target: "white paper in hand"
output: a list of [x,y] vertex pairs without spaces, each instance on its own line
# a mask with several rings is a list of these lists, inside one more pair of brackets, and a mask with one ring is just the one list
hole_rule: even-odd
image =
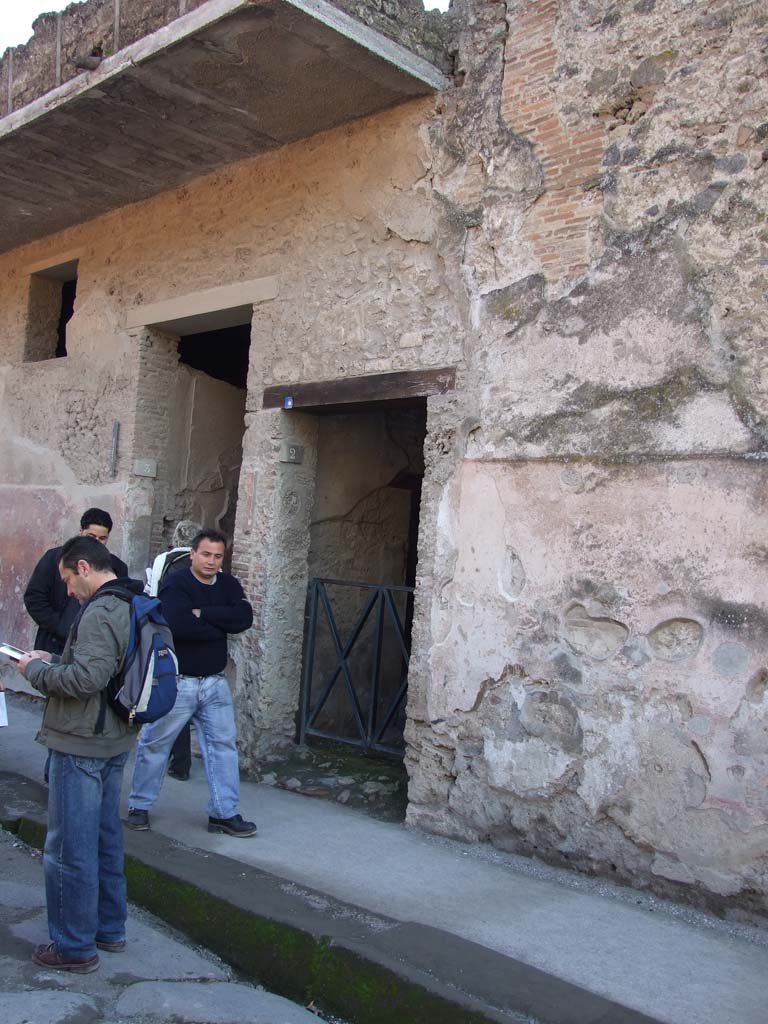
[[5,695],[4,691],[0,691],[0,727],[8,726],[8,721]]
[[0,645],[0,654],[4,655],[16,662],[17,662],[27,653],[13,645],[3,642]]

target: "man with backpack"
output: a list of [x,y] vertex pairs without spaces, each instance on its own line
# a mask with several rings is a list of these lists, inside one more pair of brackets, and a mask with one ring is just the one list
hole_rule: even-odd
[[239,798],[239,768],[233,703],[225,673],[227,658],[227,636],[247,630],[253,624],[252,610],[237,578],[221,570],[226,550],[226,537],[217,530],[202,530],[192,541],[189,569],[173,573],[160,584],[160,596],[164,614],[171,628],[179,663],[178,695],[173,709],[165,716],[142,730],[136,756],[126,826],[139,831],[149,829],[149,811],[159,795],[171,746],[182,727],[191,720],[195,725],[210,790],[208,831],[238,837],[248,837],[257,833],[257,826],[237,813]]
[[[190,520],[179,520],[173,534],[171,547],[157,555],[152,564],[146,571],[147,581],[144,591],[151,596],[157,596],[161,582],[170,574],[182,570],[188,570],[190,565],[190,554],[192,541],[202,528],[200,524]],[[179,733],[171,749],[168,764],[168,774],[180,782],[189,780],[192,765],[190,723],[188,722]]]
[[31,685],[48,698],[38,739],[50,752],[48,827],[43,858],[50,944],[37,947],[31,957],[38,966],[81,974],[96,970],[99,964],[97,949],[118,952],[125,947],[126,887],[123,871],[123,843],[119,804],[124,765],[138,734],[138,725],[124,720],[114,711],[106,696],[108,684],[119,676],[129,647],[132,595],[142,593],[142,585],[134,580],[117,581],[108,549],[95,538],[80,535],[66,542],[60,552],[59,571],[68,596],[77,599],[82,606],[69,634],[61,657],[37,649],[19,660],[19,669]]

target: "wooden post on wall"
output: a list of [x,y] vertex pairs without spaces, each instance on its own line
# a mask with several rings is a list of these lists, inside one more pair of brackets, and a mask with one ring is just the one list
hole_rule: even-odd
[[61,34],[61,12],[57,13],[56,28],[56,45],[55,68],[55,85],[60,86],[62,79],[61,48],[62,41]]
[[8,114],[12,113],[13,107],[12,93],[13,85],[13,48],[9,48],[7,66],[8,70],[7,93],[7,112]]

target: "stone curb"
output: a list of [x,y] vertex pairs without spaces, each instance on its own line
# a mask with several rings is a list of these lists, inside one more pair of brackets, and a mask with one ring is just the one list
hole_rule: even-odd
[[[156,832],[125,833],[128,897],[222,958],[249,979],[278,994],[358,1024],[401,1024],[404,1020],[426,1024],[476,1024],[534,1020],[539,1024],[662,1024],[658,1021],[518,961],[439,929],[383,917],[221,855],[183,846]],[[29,845],[42,848],[45,832],[45,789],[34,781],[0,772],[0,822]],[[19,805],[19,781],[23,781],[23,809]],[[14,779],[14,799],[7,793]]]

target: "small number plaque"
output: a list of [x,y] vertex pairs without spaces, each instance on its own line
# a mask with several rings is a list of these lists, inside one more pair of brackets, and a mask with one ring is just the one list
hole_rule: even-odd
[[280,461],[287,463],[299,464],[303,462],[304,452],[304,446],[287,442],[283,442],[281,446]]

